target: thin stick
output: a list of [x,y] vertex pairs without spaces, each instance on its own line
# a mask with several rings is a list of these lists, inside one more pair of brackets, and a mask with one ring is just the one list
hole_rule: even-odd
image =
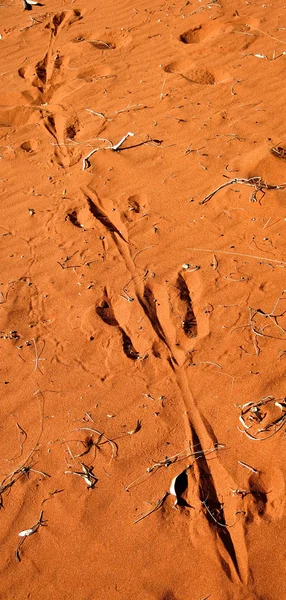
[[[244,432],[246,436],[252,440],[258,441],[262,441],[270,439],[272,437],[282,429],[284,425],[286,420],[286,415],[280,426],[273,431],[269,436],[266,436],[262,438],[259,438],[254,436],[247,431],[245,430]],[[273,425],[272,423],[271,425]]]
[[163,83],[162,86],[159,98],[161,99],[159,99],[159,103],[161,102],[163,98],[167,96],[167,94],[163,94],[163,90],[166,83],[166,78],[165,78]]
[[[197,9],[191,13],[190,13],[187,15],[188,17],[193,15],[199,12],[204,10],[206,8],[210,8],[218,2],[218,0],[213,0],[209,2],[208,2]],[[217,4],[217,7],[218,5],[221,9],[221,5]]]
[[61,489],[56,489],[52,492],[50,492],[48,497],[43,499],[42,503],[41,501],[41,506],[47,501],[53,497],[55,495],[59,493],[61,493],[65,490]]
[[34,370],[35,372],[38,368],[39,357],[37,347],[36,342],[34,338],[32,338],[33,344],[34,342],[35,354],[35,365]]
[[[133,145],[118,149],[121,151],[124,151],[130,149],[135,148],[151,143],[156,146],[161,146],[162,142],[162,140],[154,139],[150,139],[143,141]],[[164,147],[163,145],[162,147]],[[114,149],[113,147],[112,149]]]
[[169,492],[165,492],[163,496],[163,497],[158,500],[157,501],[155,505],[151,510],[140,517],[133,522],[133,524],[135,524],[144,519],[151,514],[156,511],[163,506],[165,500],[169,494]]
[[[31,449],[26,458],[20,466],[16,469],[4,477],[4,478],[0,484],[0,508],[3,507],[2,494],[19,480],[23,475],[27,475],[32,468],[27,464],[32,456],[34,452],[36,452],[40,440],[43,432],[43,422],[44,418],[43,413],[43,406],[40,410],[41,421],[40,425],[40,429],[39,434],[35,446]],[[43,398],[43,393],[38,390],[33,394],[36,395],[39,391]]]
[[[24,444],[27,439],[27,435],[26,431],[22,428],[18,422],[16,424],[17,428],[18,427],[20,434],[20,455],[18,456],[22,456],[23,450],[23,446]],[[21,440],[21,436],[25,436],[24,437],[23,443]]]
[[105,434],[95,429],[88,427],[82,427],[72,431],[90,431],[95,433],[100,436],[100,440],[103,437],[107,441],[102,442],[102,445],[106,443],[109,443],[111,447],[112,451],[112,458],[116,458],[118,454],[118,447],[116,443],[105,435]]
[[112,119],[107,119],[109,118],[105,116],[104,113],[100,113],[87,108],[85,110],[93,115],[97,116],[99,117],[110,121]]
[[[89,158],[95,153],[100,150],[103,150],[110,149],[114,151],[118,151],[120,147],[129,136],[134,136],[133,132],[128,132],[118,143],[114,145],[110,140],[106,140],[102,139],[102,141],[106,141],[111,145],[107,147],[103,147],[105,146],[95,148],[88,153],[83,159],[83,163],[82,170],[84,170],[90,166]],[[99,140],[102,138],[98,138]]]
[[133,137],[135,134],[131,132],[127,132],[127,134],[123,136],[121,140],[115,145],[113,145],[111,149],[114,151],[117,151],[127,138],[131,136]]
[[93,489],[98,481],[98,478],[94,475],[93,470],[93,466],[90,467],[81,462],[82,470],[82,472],[71,471],[67,471],[63,472],[66,474],[70,474],[79,476],[84,479],[88,489]]
[[188,365],[191,366],[195,366],[201,364],[213,365],[221,369],[222,369],[222,366],[218,363],[217,363],[210,361],[196,361],[198,362],[193,362]]
[[264,35],[268,37],[286,45],[286,41],[284,40],[280,40],[280,39],[273,36],[258,28],[246,23],[246,26],[257,31],[258,31]]
[[113,114],[117,115],[120,114],[124,112],[128,112],[132,110],[141,110],[147,108],[148,108],[148,106],[140,103],[132,105],[129,103],[126,107],[120,110],[114,112],[116,113]]
[[88,42],[94,44],[99,44],[104,46],[108,48],[109,49],[113,49],[113,47],[110,43],[109,45],[108,43],[101,40],[85,40]]
[[239,184],[244,184],[255,188],[254,196],[253,194],[250,199],[255,202],[255,193],[260,190],[263,191],[263,189],[285,189],[286,183],[280,185],[276,185],[268,184],[263,181],[261,177],[254,177],[247,179],[243,178],[239,179],[240,178],[235,178],[226,182],[226,183],[222,184],[212,192],[205,197],[199,204],[204,204],[211,200],[216,193],[222,189],[230,185]]
[[[239,419],[245,430],[238,429],[252,440],[261,441],[269,439],[277,433],[284,427],[286,420],[286,403],[285,398],[280,399],[276,399],[272,396],[267,396],[256,402],[248,402],[241,407],[241,414]],[[262,428],[258,428],[255,436],[248,431],[254,425],[259,425],[263,420],[265,416],[260,409],[270,403],[273,403],[281,410],[282,414]],[[245,415],[247,415],[251,424],[248,426],[244,419]],[[270,434],[262,437],[261,434],[264,434],[270,430],[272,430]]]
[[[167,457],[161,461],[155,462],[152,466],[147,468],[145,473],[137,478],[128,485],[125,489],[126,492],[137,483],[145,478],[147,474],[151,474],[152,472],[157,470],[162,467],[168,467],[172,464],[190,457],[194,457],[194,460],[197,460],[206,455],[216,451],[225,447],[219,443],[218,445],[205,451],[201,450],[195,451],[191,451],[190,447],[170,457]],[[199,445],[198,443],[195,447]]]
[[133,255],[132,260],[134,261],[139,254],[144,251],[148,249],[150,249],[154,247],[159,244],[154,244],[156,245],[151,245],[142,249],[138,251]]
[[125,295],[124,296],[120,294],[120,296],[129,302],[135,301],[134,300],[134,298],[129,295],[127,289],[127,287],[129,284],[134,278],[133,276],[122,288],[122,292],[123,291]]
[[279,263],[277,264],[282,265],[286,266],[286,262],[281,260],[275,259],[271,259],[264,257],[242,253],[233,252],[215,249],[196,248],[188,247],[187,249],[192,251],[196,251],[212,253],[218,253],[222,254],[229,255],[244,257],[257,260],[265,261],[271,263]]
[[260,471],[252,467],[246,463],[243,462],[238,460],[238,463],[243,467],[247,469],[256,474],[260,473],[258,472]]
[[233,527],[235,524],[235,522],[231,524],[224,524],[219,522],[215,517],[207,505],[206,502],[207,498],[206,500],[202,501],[202,503],[206,509],[208,513],[214,521],[215,523],[221,527],[226,528]]

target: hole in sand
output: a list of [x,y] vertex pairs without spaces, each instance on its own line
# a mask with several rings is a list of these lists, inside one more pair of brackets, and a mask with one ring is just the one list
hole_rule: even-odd
[[202,28],[201,24],[200,26],[190,29],[180,35],[179,39],[182,43],[186,44],[190,44],[199,43],[200,39],[200,35],[199,35]]

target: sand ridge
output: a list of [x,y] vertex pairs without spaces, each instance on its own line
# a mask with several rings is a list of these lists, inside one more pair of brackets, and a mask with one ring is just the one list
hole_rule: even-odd
[[286,412],[284,379],[286,343],[285,242],[285,195],[284,68],[286,57],[285,8],[280,0],[273,5],[238,0],[171,2],[118,0],[87,3],[51,0],[24,12],[21,1],[5,0],[1,5],[0,176],[1,211],[0,244],[1,258],[0,303],[1,401],[0,488],[2,531],[1,598],[49,598],[169,600],[277,600],[284,597],[285,468],[283,451]]

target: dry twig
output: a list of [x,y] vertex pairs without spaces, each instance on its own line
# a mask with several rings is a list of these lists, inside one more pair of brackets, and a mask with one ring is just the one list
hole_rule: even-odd
[[263,257],[255,255],[251,255],[244,253],[242,253],[227,251],[219,249],[210,249],[202,248],[188,247],[187,250],[189,250],[199,252],[213,253],[226,255],[233,256],[237,256],[245,258],[252,259],[269,263],[275,263],[280,266],[286,266],[286,262],[281,260],[275,259],[271,259],[267,257]]
[[242,184],[253,187],[255,188],[250,197],[250,201],[254,202],[258,201],[256,195],[258,191],[262,191],[263,197],[265,194],[264,190],[269,189],[286,189],[286,183],[280,184],[281,185],[268,184],[264,181],[263,181],[261,177],[253,177],[248,179],[242,178],[235,178],[224,183],[219,186],[212,192],[205,197],[199,204],[204,204],[210,201],[217,192],[226,187],[231,185],[238,184]]
[[154,462],[152,466],[147,468],[145,473],[137,478],[128,485],[125,489],[125,491],[129,491],[129,489],[143,480],[145,480],[146,476],[152,473],[162,467],[168,467],[176,462],[183,460],[187,458],[192,457],[196,460],[198,460],[204,456],[221,449],[224,448],[224,445],[219,444],[214,447],[204,451],[201,449],[197,451],[191,451],[190,446],[186,449],[170,457],[166,457],[166,458],[160,461]]
[[243,467],[247,469],[256,474],[259,474],[259,470],[258,470],[253,467],[252,467],[246,463],[243,462],[238,460],[238,463]]
[[285,148],[280,146],[276,146],[271,148],[271,153],[275,156],[284,159],[286,159],[286,150]]
[[115,152],[121,151],[129,149],[134,148],[147,144],[151,143],[159,147],[162,143],[162,140],[155,139],[149,138],[137,144],[123,148],[121,147],[128,137],[132,137],[136,134],[129,132],[122,137],[120,141],[116,144],[112,144],[111,140],[107,140],[102,138],[98,138],[98,140],[108,142],[109,146],[103,146],[97,147],[91,150],[83,159],[83,163],[82,170],[84,170],[90,167],[90,160],[91,156],[100,150],[111,150]]
[[158,500],[157,501],[154,507],[149,511],[137,519],[133,522],[135,524],[144,519],[148,516],[156,511],[164,505],[165,500],[169,494],[168,492],[165,492],[163,496]]
[[[205,508],[207,512],[214,521],[215,523],[221,527],[226,528],[233,527],[235,524],[235,522],[231,524],[227,524],[224,522],[219,521],[215,516],[207,504],[207,502],[206,504],[208,498],[204,499],[206,500],[202,500],[202,503]],[[222,517],[224,521],[224,519],[223,514],[221,509],[218,513],[220,517]],[[218,512],[218,509],[216,509],[217,510]]]
[[[73,431],[89,431],[93,433],[95,433],[99,436],[98,440],[94,443],[98,448],[102,445],[106,444],[106,443],[110,444],[112,453],[112,457],[113,459],[117,457],[118,453],[118,447],[115,441],[114,441],[107,437],[104,433],[97,430],[93,428],[87,427],[82,427],[77,429]],[[103,441],[100,440],[105,440]]]

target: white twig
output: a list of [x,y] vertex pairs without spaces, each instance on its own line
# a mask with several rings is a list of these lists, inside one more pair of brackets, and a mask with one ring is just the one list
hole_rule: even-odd
[[117,151],[127,138],[131,136],[132,138],[135,134],[131,132],[127,132],[127,134],[123,136],[121,140],[115,145],[114,145],[110,148],[114,151]]
[[104,146],[95,148],[88,153],[83,159],[83,163],[82,170],[84,170],[90,166],[89,162],[89,158],[95,153],[100,150],[105,150],[110,149],[116,152],[128,137],[132,136],[132,138],[135,134],[131,132],[129,132],[124,136],[123,136],[121,140],[116,144],[112,144],[109,140],[102,140],[109,142],[110,145],[106,147]]

